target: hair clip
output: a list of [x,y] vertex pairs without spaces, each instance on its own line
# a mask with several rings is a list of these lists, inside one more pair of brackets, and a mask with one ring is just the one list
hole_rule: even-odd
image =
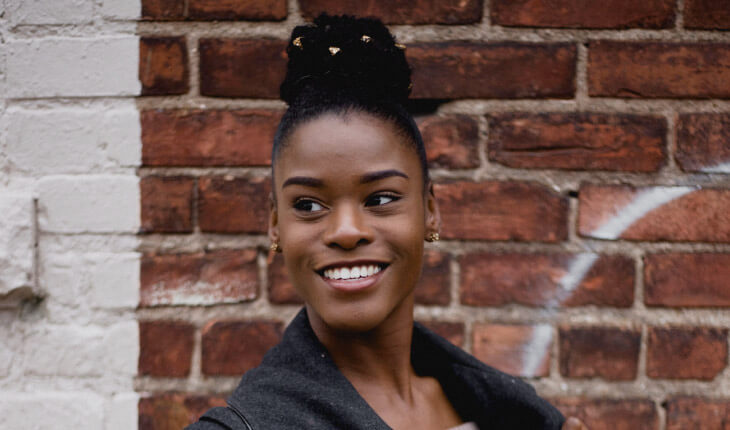
[[299,36],[292,41],[292,44],[297,47],[301,50],[303,50],[303,46],[301,42],[302,37],[300,36]]
[[372,39],[370,36],[366,35],[362,35],[361,40],[362,41],[365,43],[370,43]]
[[406,45],[398,43],[395,43],[394,46],[399,49],[402,50],[406,50]]
[[340,52],[340,48],[335,46],[331,46],[328,48],[331,55],[333,56],[339,53]]

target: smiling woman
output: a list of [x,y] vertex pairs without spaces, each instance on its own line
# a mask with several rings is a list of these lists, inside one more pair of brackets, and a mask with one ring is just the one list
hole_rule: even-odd
[[488,429],[560,429],[564,422],[562,415],[524,382],[490,368],[413,321],[414,289],[421,273],[425,241],[437,241],[441,221],[427,169],[424,145],[417,127],[403,105],[410,91],[410,72],[403,50],[384,26],[377,20],[322,16],[310,25],[295,28],[287,51],[290,58],[281,96],[290,105],[280,124],[273,147],[273,185],[269,231],[273,251],[282,252],[290,280],[307,304],[288,328],[281,343],[267,354],[260,366],[246,374],[225,408],[209,410],[191,429]]

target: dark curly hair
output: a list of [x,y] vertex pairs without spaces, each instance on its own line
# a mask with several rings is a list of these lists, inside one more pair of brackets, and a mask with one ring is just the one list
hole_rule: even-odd
[[414,119],[405,107],[411,88],[411,71],[405,57],[405,47],[396,43],[394,37],[380,20],[372,18],[358,18],[350,16],[331,16],[323,14],[314,20],[313,24],[298,26],[293,30],[287,50],[289,59],[286,76],[280,88],[280,98],[289,105],[276,131],[272,153],[272,165],[285,144],[288,137],[297,125],[327,113],[344,114],[351,112],[367,113],[393,123],[415,150],[420,160],[425,187],[429,181],[425,150],[422,138]]

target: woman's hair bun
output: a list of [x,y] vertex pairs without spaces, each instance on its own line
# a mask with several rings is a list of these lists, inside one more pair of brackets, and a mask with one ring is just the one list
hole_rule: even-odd
[[389,101],[404,103],[410,94],[411,72],[405,57],[405,46],[397,44],[393,36],[381,21],[371,18],[357,18],[350,16],[330,16],[322,13],[312,24],[295,27],[287,51],[289,60],[285,79],[280,88],[280,98],[292,106],[300,97],[306,97],[311,102],[335,99],[340,100],[354,99],[366,103],[378,103]]

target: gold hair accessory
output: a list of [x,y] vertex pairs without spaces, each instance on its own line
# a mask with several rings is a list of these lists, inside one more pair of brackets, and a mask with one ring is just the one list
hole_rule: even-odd
[[302,37],[301,36],[296,38],[292,41],[292,44],[297,47],[301,50],[303,50],[303,46],[301,41]]
[[362,35],[361,40],[362,41],[365,43],[370,43],[372,39],[370,36],[366,35]]
[[339,53],[340,52],[340,48],[335,46],[331,46],[328,48],[331,55],[333,56]]
[[426,241],[431,242],[437,242],[440,240],[440,236],[439,233],[436,232],[432,232],[426,237]]
[[405,51],[406,49],[406,45],[398,43],[395,43],[394,46],[399,49]]

